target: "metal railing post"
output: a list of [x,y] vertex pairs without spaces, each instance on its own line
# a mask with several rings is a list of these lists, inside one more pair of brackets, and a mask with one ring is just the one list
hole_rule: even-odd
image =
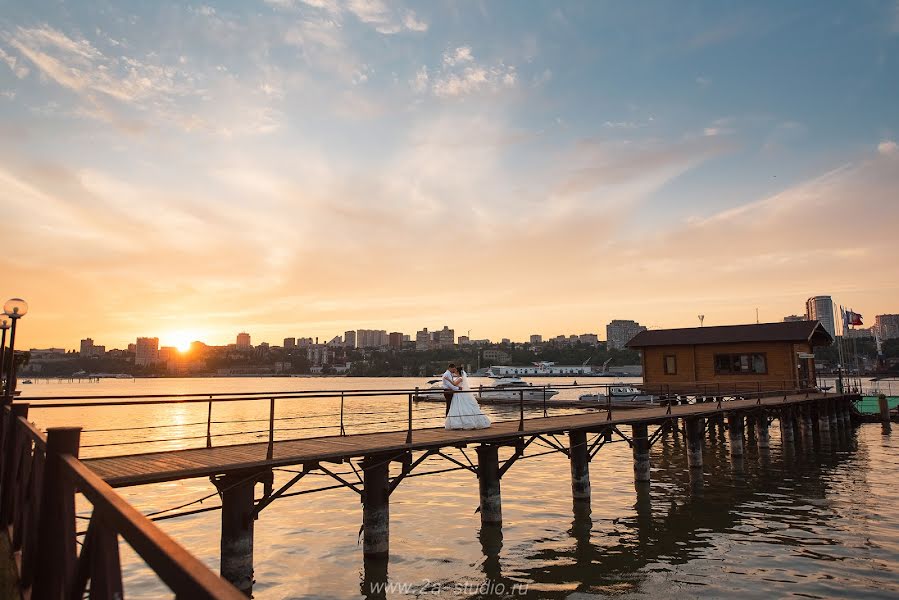
[[543,416],[547,418],[547,386],[548,385],[544,384],[543,389]]
[[412,443],[412,409],[413,395],[410,393],[408,396],[408,425],[406,441],[407,445]]
[[211,394],[208,405],[207,424],[207,448],[212,448],[211,431],[211,416],[212,412],[213,398]]
[[607,398],[607,421],[612,419],[612,413],[611,392],[611,388],[607,385],[605,389]]
[[345,400],[343,391],[341,391],[340,410],[340,436],[345,436],[346,435],[344,423],[344,404]]
[[524,401],[523,397],[524,393],[524,389],[519,391],[520,401],[520,418],[518,431],[524,431]]
[[275,406],[275,398],[270,398],[269,430],[269,436],[267,452],[267,459],[270,460],[273,458],[274,426]]

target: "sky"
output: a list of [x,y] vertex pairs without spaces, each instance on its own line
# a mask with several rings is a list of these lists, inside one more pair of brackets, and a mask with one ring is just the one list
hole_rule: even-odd
[[16,347],[76,347],[83,336],[119,348],[141,335],[158,335],[163,345],[191,339],[230,344],[239,330],[251,333],[254,343],[296,336],[329,338],[351,328],[408,332],[447,325],[471,337],[524,339],[530,334],[604,333],[609,319],[634,319],[651,327],[674,327],[739,323],[777,320],[803,311],[806,297],[825,293],[866,316],[899,311],[899,4],[895,0],[844,2],[585,2],[313,0],[236,0],[228,2],[0,1],[0,183],[5,251],[0,254],[0,293],[29,301]]

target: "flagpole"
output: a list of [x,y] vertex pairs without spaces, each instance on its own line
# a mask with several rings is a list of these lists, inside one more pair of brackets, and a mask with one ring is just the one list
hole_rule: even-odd
[[[837,342],[838,350],[838,359],[839,363],[838,368],[838,392],[843,394],[843,378],[844,356],[843,350],[844,332],[845,327],[844,322],[844,314],[842,305],[839,306],[840,317],[839,321],[840,327],[840,335]],[[834,307],[833,311],[836,311],[836,307]],[[835,314],[833,318],[837,318]]]

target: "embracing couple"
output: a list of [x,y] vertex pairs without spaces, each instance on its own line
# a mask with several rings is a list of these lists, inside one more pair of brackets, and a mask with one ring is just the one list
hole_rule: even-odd
[[450,363],[442,378],[442,385],[446,402],[446,420],[445,425],[446,429],[480,429],[489,427],[491,423],[490,419],[482,412],[476,399],[470,388],[466,374],[462,368]]

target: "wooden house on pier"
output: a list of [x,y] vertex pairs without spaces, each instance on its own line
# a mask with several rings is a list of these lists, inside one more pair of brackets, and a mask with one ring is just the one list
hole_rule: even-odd
[[817,320],[757,324],[641,331],[626,346],[641,351],[644,385],[649,390],[669,391],[673,393],[706,393],[713,396],[717,390],[728,393],[808,389],[816,387],[816,378],[813,353],[816,346],[825,346],[833,343],[833,338]]

